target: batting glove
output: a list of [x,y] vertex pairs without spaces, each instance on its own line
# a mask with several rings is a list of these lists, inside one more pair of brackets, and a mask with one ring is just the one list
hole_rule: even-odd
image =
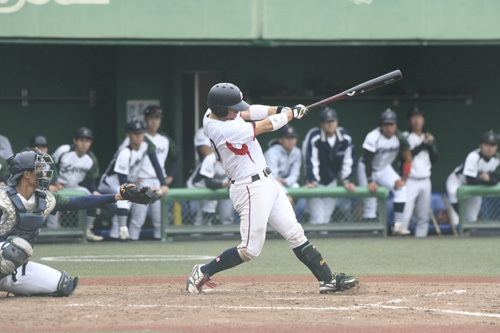
[[292,108],[293,112],[293,117],[297,119],[300,119],[306,115],[309,111],[304,105],[300,104],[298,104]]

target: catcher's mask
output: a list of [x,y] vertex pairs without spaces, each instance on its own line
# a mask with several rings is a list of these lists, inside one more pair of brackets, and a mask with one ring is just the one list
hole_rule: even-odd
[[27,148],[8,159],[9,171],[11,175],[9,179],[9,185],[15,186],[25,171],[34,171],[37,179],[38,187],[43,190],[47,190],[52,180],[54,171],[49,168],[53,164],[53,160],[50,155],[42,152],[37,147],[33,151]]

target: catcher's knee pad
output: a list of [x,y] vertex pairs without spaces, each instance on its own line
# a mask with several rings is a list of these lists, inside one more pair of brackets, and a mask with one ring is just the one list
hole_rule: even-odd
[[243,262],[245,262],[249,261],[255,258],[257,256],[249,252],[247,248],[238,248],[238,252],[240,256],[241,260],[242,258]]
[[296,232],[289,237],[288,237],[286,241],[287,241],[289,245],[292,249],[297,247],[303,244],[307,241],[307,239],[304,233],[304,231],[302,227],[300,227]]
[[70,296],[78,286],[79,278],[77,277],[76,276],[73,280],[67,272],[63,271],[61,273],[61,278],[58,284],[58,286],[57,291],[52,295],[55,296]]
[[33,255],[33,250],[30,244],[25,240],[19,237],[15,236],[10,236],[3,245],[0,251],[0,278],[7,276],[15,272],[16,269],[21,266],[28,262],[29,258]]

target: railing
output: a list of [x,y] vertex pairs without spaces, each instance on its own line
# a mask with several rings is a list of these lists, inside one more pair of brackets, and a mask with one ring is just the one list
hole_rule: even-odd
[[[326,197],[338,199],[344,198],[355,200],[354,204],[349,208],[354,213],[350,219],[339,222],[334,219],[333,223],[321,224],[305,224],[298,215],[298,221],[302,223],[305,231],[325,232],[332,231],[344,231],[348,232],[365,231],[373,231],[380,232],[387,237],[387,222],[386,201],[390,191],[386,188],[380,186],[376,193],[372,194],[364,187],[358,187],[355,192],[351,194],[344,187],[320,187],[318,188],[288,188],[289,193],[295,200],[313,198],[324,198]],[[238,224],[225,225],[221,224],[217,225],[186,225],[183,220],[183,216],[180,210],[182,206],[181,202],[187,202],[199,200],[220,200],[229,198],[229,189],[223,189],[214,190],[208,189],[199,189],[171,188],[167,196],[162,199],[162,229],[164,232],[161,240],[165,242],[167,235],[184,234],[205,234],[238,233],[239,229]],[[361,214],[359,212],[362,207],[362,198],[374,197],[377,201],[377,218],[372,221],[364,221]],[[268,232],[274,231],[270,226]]]
[[[86,210],[81,210],[77,211],[61,211],[59,215],[58,228],[52,228],[42,227],[38,238],[59,237],[81,237],[84,243],[87,243],[86,234],[86,217],[87,215]],[[77,190],[62,190],[58,192],[58,194],[65,197],[70,197],[86,195],[86,192]]]
[[[463,235],[466,230],[477,229],[475,230],[494,229],[500,229],[500,186],[491,186],[477,185],[469,186],[467,185],[458,187],[457,195],[459,200],[459,234]],[[477,211],[477,217],[472,216]],[[471,200],[475,200],[475,202],[471,202]]]

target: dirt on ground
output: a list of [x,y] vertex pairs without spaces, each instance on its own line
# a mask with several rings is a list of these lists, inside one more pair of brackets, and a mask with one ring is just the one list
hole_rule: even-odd
[[0,292],[1,319],[0,332],[95,332],[110,331],[217,332],[331,332],[335,331],[348,332],[360,331],[367,332],[461,332],[500,332],[500,278],[399,277],[360,277],[360,285],[356,288],[339,293],[322,295],[318,291],[318,283],[309,276],[233,277],[220,276],[212,280],[218,285],[215,289],[205,288],[200,295],[187,294],[185,290],[186,277],[98,279],[82,279],[78,288],[71,297],[58,298],[40,297],[17,297]]

